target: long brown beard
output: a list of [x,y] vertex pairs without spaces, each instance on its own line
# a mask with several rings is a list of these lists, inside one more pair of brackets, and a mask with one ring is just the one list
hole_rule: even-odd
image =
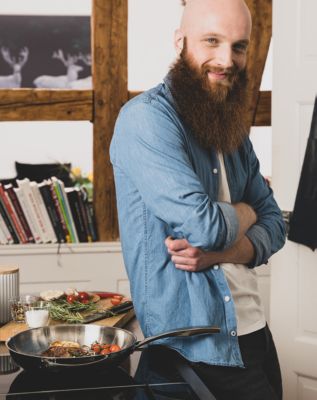
[[209,73],[204,67],[200,73],[193,64],[185,51],[171,68],[170,73],[171,78],[172,94],[176,103],[178,111],[185,123],[191,130],[196,139],[203,148],[210,150],[211,147],[220,152],[227,153],[231,153],[239,147],[248,134],[246,127],[247,107],[247,76],[245,70],[240,71],[235,67],[231,68],[228,86],[221,83],[210,83],[207,74]]

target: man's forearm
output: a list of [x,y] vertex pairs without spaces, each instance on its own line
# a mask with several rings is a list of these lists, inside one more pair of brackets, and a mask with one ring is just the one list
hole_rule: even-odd
[[254,248],[250,240],[244,235],[240,240],[235,243],[232,247],[224,251],[220,252],[206,252],[205,255],[207,264],[212,265],[220,263],[232,263],[247,264],[251,262],[254,258],[255,254],[254,252]]
[[255,212],[252,207],[245,203],[240,202],[242,203],[233,204],[232,206],[234,207],[239,223],[239,229],[237,237],[235,244],[239,242],[245,235],[245,234],[251,226],[255,224],[257,220],[257,216]]

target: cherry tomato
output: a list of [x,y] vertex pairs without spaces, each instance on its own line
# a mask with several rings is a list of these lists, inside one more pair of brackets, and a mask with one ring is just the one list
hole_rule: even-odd
[[83,301],[87,301],[85,300],[89,301],[90,296],[89,295],[87,292],[80,292],[79,291],[78,296],[79,301],[83,303]]
[[110,346],[110,351],[111,353],[120,351],[121,349],[121,347],[116,344],[114,344]]
[[78,300],[77,296],[73,295],[69,295],[66,297],[66,301],[71,304]]
[[113,299],[119,299],[121,301],[123,297],[122,295],[115,295],[114,294]]
[[101,350],[100,354],[103,355],[110,354],[111,352],[109,348],[105,348]]
[[81,300],[80,302],[83,304],[88,304],[89,302],[89,300]]
[[119,305],[121,303],[121,299],[113,298],[111,300],[112,305]]
[[101,345],[102,349],[110,349],[111,345],[109,344],[103,344]]
[[100,344],[99,343],[95,343],[91,345],[91,349],[97,354],[99,354],[100,353],[102,349]]

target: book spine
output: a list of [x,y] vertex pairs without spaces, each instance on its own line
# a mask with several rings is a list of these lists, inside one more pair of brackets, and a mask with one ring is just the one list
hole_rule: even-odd
[[92,237],[89,230],[87,213],[84,202],[84,196],[81,190],[79,190],[78,193],[78,199],[80,207],[80,211],[81,213],[84,226],[87,239],[88,242],[92,242]]
[[68,192],[66,188],[66,193],[67,195],[70,208],[75,226],[77,233],[78,238],[80,242],[87,242],[87,238],[83,221],[81,214],[78,198],[79,195],[77,190],[75,189],[71,189],[73,190],[69,191]]
[[42,242],[42,240],[38,230],[38,228],[34,221],[34,218],[31,211],[30,206],[25,197],[24,193],[21,188],[14,188],[14,192],[16,193],[18,199],[27,221],[29,225],[31,232],[35,242],[37,244]]
[[4,188],[9,197],[18,217],[19,220],[23,228],[29,243],[34,243],[34,238],[29,225],[26,218],[17,196],[12,185],[13,184],[9,184],[4,186]]
[[9,231],[6,225],[1,213],[0,214],[0,225],[1,229],[4,234],[5,235],[7,244],[11,244],[14,243],[12,236]]
[[19,239],[19,242],[23,244],[27,243],[28,241],[27,237],[19,220],[18,219],[17,215],[11,203],[10,199],[8,195],[5,191],[1,183],[0,184],[0,196],[3,202],[5,208],[14,227]]
[[96,227],[95,220],[94,216],[93,205],[87,201],[85,202],[85,206],[87,213],[88,223],[89,229],[92,239],[93,243],[94,242],[98,240]]
[[20,243],[18,236],[16,232],[8,214],[2,200],[1,195],[0,197],[0,212],[7,227],[13,239],[13,242],[16,244]]
[[4,245],[8,244],[8,242],[6,238],[6,235],[4,233],[2,229],[1,224],[0,225],[0,245]]
[[30,184],[33,195],[36,203],[38,207],[40,217],[42,222],[45,227],[47,238],[50,242],[54,243],[58,242],[49,217],[44,203],[39,191],[38,184],[35,182],[31,182]]
[[65,197],[62,190],[60,182],[57,178],[53,177],[52,176],[52,181],[54,184],[54,188],[60,204],[62,213],[70,236],[71,243],[76,243],[76,241],[73,228],[71,225],[69,212],[66,207]]
[[57,190],[55,186],[55,183],[52,181],[50,184],[50,188],[53,201],[62,227],[65,238],[65,240],[67,243],[71,243],[70,233],[69,232],[67,227],[66,222],[64,218],[62,208],[57,195]]
[[49,237],[48,237],[46,229],[41,218],[39,210],[31,189],[30,182],[28,178],[26,178],[22,180],[17,180],[17,183],[20,188],[24,191],[24,193],[26,200],[30,206],[30,208],[32,215],[34,219],[34,222],[38,229],[38,232],[43,242],[46,243],[50,241]]
[[73,237],[74,241],[74,243],[78,243],[79,241],[77,233],[71,211],[67,196],[65,190],[64,184],[63,181],[59,180],[58,181],[62,198],[64,202],[65,209],[67,217],[69,221],[69,223]]
[[39,185],[40,194],[41,194],[44,203],[50,219],[52,225],[58,242],[63,244],[66,240],[66,239],[59,215],[54,203],[51,192],[50,184],[46,183],[45,185]]

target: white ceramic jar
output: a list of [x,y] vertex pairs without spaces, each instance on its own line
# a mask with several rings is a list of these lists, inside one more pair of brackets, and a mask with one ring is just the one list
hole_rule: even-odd
[[11,266],[0,266],[0,324],[5,324],[11,320],[11,313],[9,300],[15,297],[19,297],[19,268]]

